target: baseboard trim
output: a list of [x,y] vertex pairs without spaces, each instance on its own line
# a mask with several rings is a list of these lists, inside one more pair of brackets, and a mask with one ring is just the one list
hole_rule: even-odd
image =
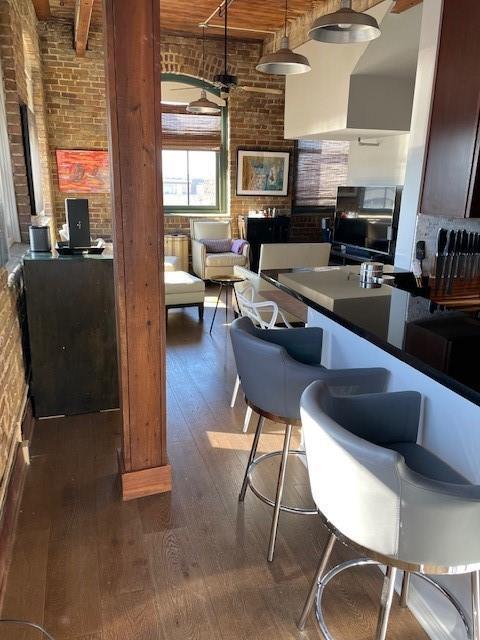
[[147,496],[171,491],[172,486],[171,475],[171,465],[166,465],[130,472],[126,471],[123,464],[123,459],[120,451],[118,451],[118,461],[121,486],[122,499],[125,501]]

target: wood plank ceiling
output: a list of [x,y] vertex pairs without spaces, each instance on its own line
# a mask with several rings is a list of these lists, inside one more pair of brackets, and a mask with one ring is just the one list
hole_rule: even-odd
[[[271,0],[267,2],[263,0],[230,0],[228,13],[229,33],[230,37],[263,39],[282,28],[284,20],[285,5],[284,0]],[[199,24],[206,20],[219,6],[220,0],[198,0],[192,4],[191,0],[160,0],[162,28],[169,31],[196,33],[200,33]],[[289,0],[288,7],[288,21],[294,20],[302,15],[312,7],[312,0]],[[223,27],[223,18],[216,15],[210,22],[209,34],[221,33],[221,29],[216,27]],[[327,0],[316,0],[317,5],[327,4]]]
[[[230,37],[263,39],[282,28],[284,17],[284,0],[230,0],[229,11]],[[161,9],[161,30],[172,32],[201,34],[199,24],[206,20],[217,8],[222,0],[159,0]],[[50,0],[50,10],[53,18],[74,20],[76,0]],[[289,21],[295,20],[315,5],[327,5],[327,0],[289,0],[288,7]],[[95,0],[92,15],[92,24],[102,24],[102,0]],[[211,20],[211,24],[223,28],[223,19],[217,16]],[[221,29],[213,26],[209,29],[209,36],[221,35]],[[38,2],[46,4],[46,0],[35,0]]]
[[[229,0],[229,36],[241,39],[268,39],[283,28],[285,4],[284,0]],[[210,18],[223,0],[159,0],[161,11],[161,27],[163,31],[199,35],[201,31],[199,25]],[[310,12],[314,9],[315,15],[326,13],[333,8],[331,0],[288,0],[288,21],[292,22]],[[74,20],[77,0],[50,0],[50,10],[52,18]],[[221,16],[215,15],[210,22],[207,37],[222,36],[223,20]],[[94,0],[91,24],[96,25],[102,24],[102,0]],[[49,0],[34,0],[39,18],[45,20]],[[353,0],[353,7],[358,10],[364,10],[382,0]],[[397,11],[403,11],[423,0],[397,0]]]

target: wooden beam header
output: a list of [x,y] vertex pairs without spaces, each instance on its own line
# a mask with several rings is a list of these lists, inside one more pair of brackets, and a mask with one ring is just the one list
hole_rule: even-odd
[[94,0],[76,0],[75,17],[75,27],[74,31],[75,49],[78,57],[83,57],[86,51],[93,7]]
[[396,4],[392,7],[391,12],[397,14],[403,13],[405,11],[414,7],[424,1],[422,0],[396,0]]
[[32,0],[34,8],[36,13],[37,19],[41,21],[48,20],[51,16],[49,0]]

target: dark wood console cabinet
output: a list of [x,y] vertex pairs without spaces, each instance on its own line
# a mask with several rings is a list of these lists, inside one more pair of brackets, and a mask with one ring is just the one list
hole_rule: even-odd
[[250,243],[250,270],[257,272],[259,264],[260,250],[262,244],[285,243],[289,241],[290,233],[290,217],[285,216],[281,216],[273,218],[260,218],[240,216],[239,223],[240,235]]
[[35,417],[87,413],[119,407],[113,267],[113,259],[100,256],[81,256],[55,257],[50,254],[29,254],[24,259],[24,277],[28,327],[31,355],[31,391]]
[[480,178],[479,159],[480,139],[479,132],[480,110],[480,39],[479,35],[480,19],[480,0],[444,0],[444,7],[434,92],[420,212],[424,214],[448,217],[480,217]]

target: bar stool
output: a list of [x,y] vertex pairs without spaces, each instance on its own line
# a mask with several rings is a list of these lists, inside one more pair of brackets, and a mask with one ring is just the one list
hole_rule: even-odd
[[[292,427],[300,427],[300,398],[303,391],[312,381],[321,379],[336,387],[340,387],[344,393],[359,393],[385,389],[388,372],[384,369],[327,370],[320,365],[323,330],[319,328],[267,329],[258,329],[248,317],[242,317],[232,323],[230,333],[238,372],[248,405],[259,415],[259,419],[238,500],[243,502],[248,485],[259,499],[274,508],[267,559],[273,561],[280,511],[305,515],[316,514],[316,509],[307,509],[282,504],[282,500],[289,454],[305,455],[304,450],[290,450]],[[269,498],[259,491],[252,481],[252,472],[261,462],[275,456],[281,456],[275,500]],[[265,418],[286,425],[283,449],[256,457],[256,453]]]
[[[236,291],[236,296],[241,316],[250,317],[256,326],[265,329],[274,329],[280,316],[281,321],[287,328],[291,328],[291,326],[278,306],[274,301],[265,300],[259,301],[255,299],[256,295],[255,289],[251,284],[247,284],[241,291]],[[240,388],[240,379],[238,374],[237,374],[230,404],[231,409],[234,407]],[[247,405],[242,432],[247,433],[253,411],[251,407]]]
[[[417,443],[421,408],[421,396],[416,392],[381,393],[354,397],[336,397],[322,382],[315,382],[306,389],[301,400],[301,413],[311,490],[320,514],[330,534],[297,627],[302,630],[314,604],[320,629],[327,640],[334,640],[326,625],[322,611],[322,599],[325,588],[334,577],[351,567],[367,565],[387,565],[375,638],[385,640],[397,572],[404,570],[401,605],[406,605],[410,575],[414,575],[427,582],[448,598],[461,616],[469,638],[480,640],[479,614],[480,610],[480,486],[474,486],[442,460]],[[471,573],[472,593],[472,626],[466,612],[450,592],[425,574],[462,574]],[[359,552],[363,558],[344,562],[325,573],[336,539]]]

